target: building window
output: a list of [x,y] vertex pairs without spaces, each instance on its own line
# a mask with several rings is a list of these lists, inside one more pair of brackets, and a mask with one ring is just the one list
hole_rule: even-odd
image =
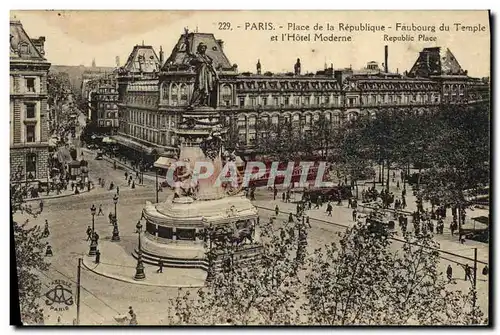
[[239,106],[244,106],[245,104],[245,99],[244,97],[240,97],[239,100]]
[[35,106],[37,105],[33,104],[26,104],[26,118],[31,119],[35,118],[36,117]]
[[289,105],[290,104],[289,97],[285,97],[284,101],[284,105]]
[[27,155],[26,153],[26,173],[27,179],[32,179],[36,178],[36,174],[37,158],[36,154],[32,153],[28,153]]
[[35,93],[35,78],[26,78],[26,83],[27,91]]
[[305,116],[305,124],[307,125],[311,125],[311,114],[310,116],[309,114]]
[[251,97],[251,106],[255,106],[256,104],[256,98],[255,97]]
[[245,116],[241,116],[238,118],[237,125],[238,123],[238,128],[243,129],[247,128],[246,127],[246,120]]
[[171,105],[176,106],[178,103],[178,87],[175,85],[173,85],[171,91]]
[[279,98],[278,97],[274,97],[274,105],[277,106],[279,105]]
[[320,97],[318,96],[316,97],[315,98],[315,103],[316,105],[320,105]]
[[272,124],[277,125],[279,122],[279,116],[274,115],[271,120]]
[[185,85],[181,85],[180,90],[180,96],[181,104],[186,104],[188,99],[187,86]]
[[340,119],[339,115],[333,115],[333,124],[338,125],[340,124]]
[[300,105],[300,97],[296,97],[295,100],[295,105]]
[[225,86],[222,87],[222,99],[225,106],[230,106],[231,104],[231,97],[232,99],[231,89],[230,87],[225,85]]
[[265,106],[267,105],[267,97],[263,97],[262,100],[262,105]]
[[33,125],[27,125],[26,128],[26,142],[31,143],[35,142],[35,126]]
[[248,123],[250,128],[255,128],[256,120],[255,116],[250,116],[248,119]]
[[330,102],[330,98],[329,100],[330,97],[329,96],[325,96],[324,100],[325,102],[325,104],[329,104]]

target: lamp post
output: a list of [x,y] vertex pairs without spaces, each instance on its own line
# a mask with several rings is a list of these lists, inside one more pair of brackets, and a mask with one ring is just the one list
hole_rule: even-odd
[[117,194],[115,194],[113,198],[114,206],[114,212],[113,227],[113,231],[111,241],[116,242],[120,241],[119,231],[118,226],[117,215],[117,211],[116,207],[119,199]]
[[156,203],[158,203],[159,202],[158,197],[159,188],[158,181],[158,168],[156,167],[154,167],[155,171],[155,179],[156,195]]
[[142,259],[141,240],[141,235],[142,225],[140,219],[137,223],[136,227],[138,235],[138,250],[137,254],[138,256],[137,261],[136,272],[134,278],[136,280],[143,280],[147,277],[146,276],[144,272],[144,267]]
[[95,234],[95,219],[96,209],[94,204],[93,204],[90,209],[92,217],[92,232],[90,248],[89,252],[89,256],[95,256],[97,251],[98,243]]

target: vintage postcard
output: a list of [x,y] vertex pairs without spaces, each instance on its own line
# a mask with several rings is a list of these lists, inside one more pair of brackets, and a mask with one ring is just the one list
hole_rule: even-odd
[[490,12],[484,11],[10,11],[10,121],[11,271],[13,290],[11,323],[21,325],[164,325],[271,325],[386,326],[489,325],[490,263]]

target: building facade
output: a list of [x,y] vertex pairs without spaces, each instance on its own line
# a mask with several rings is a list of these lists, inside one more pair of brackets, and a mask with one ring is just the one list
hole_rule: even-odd
[[48,117],[47,94],[47,78],[50,65],[45,58],[44,46],[45,38],[30,39],[20,21],[10,21],[10,162],[11,172],[22,171],[23,179],[30,182],[45,181],[48,177]]
[[[164,63],[161,51],[159,62],[161,70],[147,72],[122,67],[118,77],[120,89],[119,108],[121,117],[118,142],[152,156],[174,156],[178,141],[176,132],[181,113],[189,106],[196,81],[194,67],[190,62],[202,42],[206,47],[206,53],[211,59],[219,78],[217,94],[210,98],[211,106],[218,111],[222,122],[236,133],[239,148],[250,153],[259,135],[258,123],[265,121],[278,125],[290,122],[301,132],[309,132],[315,120],[326,120],[331,127],[339,127],[345,122],[355,120],[360,117],[375,117],[381,109],[394,113],[414,113],[421,114],[431,112],[442,103],[467,103],[489,99],[489,85],[480,80],[468,77],[449,49],[444,52],[439,48],[424,48],[413,67],[407,74],[393,73],[388,70],[388,47],[385,48],[385,62],[382,70],[375,61],[369,62],[365,68],[358,71],[350,68],[337,70],[331,66],[315,73],[302,73],[300,59],[291,62],[290,73],[276,74],[262,71],[263,66],[259,60],[256,64],[256,73],[239,73],[236,65],[230,63],[223,50],[224,44],[212,34],[185,33],[181,37]],[[136,48],[128,60],[137,58]]]

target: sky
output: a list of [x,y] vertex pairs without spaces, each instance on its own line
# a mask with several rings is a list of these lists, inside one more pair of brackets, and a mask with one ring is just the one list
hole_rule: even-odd
[[[186,27],[191,31],[214,33],[215,37],[224,41],[224,50],[231,63],[238,64],[239,71],[255,71],[255,65],[259,59],[264,72],[292,72],[296,59],[301,58],[302,72],[314,72],[324,68],[324,64],[333,64],[335,68],[351,67],[355,69],[363,68],[369,60],[384,63],[384,44],[389,46],[389,70],[402,72],[411,68],[423,48],[439,46],[451,50],[463,68],[472,76],[481,77],[490,75],[490,32],[488,11],[247,11],[12,11],[10,16],[21,21],[30,37],[46,36],[45,52],[47,60],[56,65],[91,65],[94,58],[97,66],[115,66],[118,55],[122,66],[135,45],[143,43],[154,47],[157,53],[161,45],[167,58]],[[351,36],[352,42],[271,42],[271,36],[292,33],[315,34],[314,27],[317,23],[322,26],[324,35]],[[431,33],[397,31],[393,28],[399,23],[407,26],[416,25],[421,26],[434,25],[438,28],[442,23],[449,27],[450,31]],[[373,26],[385,25],[388,32],[341,32],[337,30],[339,23],[355,25],[369,24]],[[276,30],[245,30],[245,24],[272,23]],[[400,42],[384,41],[384,34],[397,37],[409,34],[414,37],[415,42]],[[456,31],[455,22],[472,27],[485,26],[484,32]],[[420,34],[436,37],[437,41],[417,41]],[[309,26],[309,30],[287,30],[288,26],[294,24],[296,28]],[[327,24],[336,28],[336,31],[325,31]],[[218,29],[227,27],[227,21],[233,30]]]

